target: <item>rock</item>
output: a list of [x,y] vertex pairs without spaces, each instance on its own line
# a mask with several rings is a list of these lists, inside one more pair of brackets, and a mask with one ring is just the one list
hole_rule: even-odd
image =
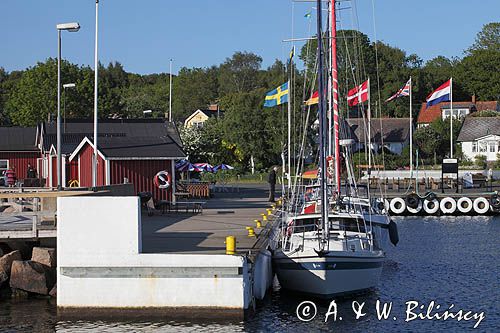
[[56,283],[49,293],[50,296],[54,298],[58,297],[57,296],[57,283]]
[[9,277],[7,273],[3,271],[0,271],[0,287],[1,287],[3,283],[7,281]]
[[16,250],[6,254],[4,256],[0,257],[0,272],[2,271],[9,275],[11,271],[12,262],[18,260],[22,260],[20,251]]
[[12,289],[11,294],[11,298],[27,298],[29,297],[29,293],[23,290],[17,289]]
[[31,260],[45,265],[53,268],[57,266],[56,261],[56,252],[55,248],[35,247],[34,247],[32,251],[32,255]]
[[48,295],[50,290],[52,289],[55,284],[55,270],[38,262],[32,261],[14,261],[12,264],[10,280],[10,287],[13,288],[44,295]]

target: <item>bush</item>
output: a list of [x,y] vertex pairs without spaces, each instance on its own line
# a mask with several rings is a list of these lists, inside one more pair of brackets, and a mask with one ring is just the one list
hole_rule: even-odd
[[485,169],[487,165],[487,157],[484,155],[476,155],[475,158],[475,164],[479,167],[483,169]]

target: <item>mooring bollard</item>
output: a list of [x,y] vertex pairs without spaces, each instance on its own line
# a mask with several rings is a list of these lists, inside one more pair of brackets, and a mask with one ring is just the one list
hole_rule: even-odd
[[267,221],[267,215],[263,213],[259,214],[262,216],[262,220],[263,222]]
[[261,228],[262,226],[261,221],[257,219],[253,221],[256,223],[256,228]]
[[271,215],[272,213],[272,209],[266,209],[267,213],[267,215]]
[[246,228],[248,232],[248,237],[254,237],[256,236],[254,231],[253,227],[246,227]]
[[226,254],[230,255],[234,255],[236,250],[236,240],[234,236],[227,236],[226,239],[225,243],[226,245]]

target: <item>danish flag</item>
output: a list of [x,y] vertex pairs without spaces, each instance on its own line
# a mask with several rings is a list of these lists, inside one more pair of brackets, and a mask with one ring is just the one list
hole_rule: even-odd
[[360,103],[364,102],[368,100],[368,80],[367,80],[360,85],[348,91],[347,99],[349,107],[350,106],[355,106]]

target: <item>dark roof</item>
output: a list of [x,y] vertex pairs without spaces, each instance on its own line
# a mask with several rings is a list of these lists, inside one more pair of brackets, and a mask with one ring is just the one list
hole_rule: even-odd
[[180,146],[175,143],[170,137],[155,138],[149,137],[105,137],[98,140],[98,145],[99,151],[109,158],[153,158],[176,157],[186,157]]
[[[98,145],[103,153],[106,148],[112,147],[114,151],[118,151],[116,156],[112,153],[106,156],[112,157],[184,157],[185,155],[182,149],[182,143],[175,124],[167,122],[163,119],[107,119],[98,121]],[[93,141],[93,123],[92,119],[73,119],[68,121],[63,126],[62,145],[61,150],[63,154],[71,154],[80,143],[86,137]],[[43,145],[45,151],[49,150],[52,145],[56,145],[56,123],[49,123],[44,125],[45,132]],[[136,146],[141,146],[140,152],[136,148]],[[147,144],[154,148],[148,149]]]
[[38,151],[38,150],[35,144],[36,138],[37,128],[33,127],[0,127],[0,151]]
[[500,103],[496,101],[477,101],[476,103],[476,107],[478,112],[486,110],[489,110],[500,111]]
[[[377,143],[381,143],[383,138],[383,142],[405,142],[409,136],[409,130],[410,118],[371,118],[371,141]],[[365,123],[363,118],[351,118],[347,120],[354,135],[353,139],[358,142],[364,143],[368,130],[365,130]],[[381,122],[382,124],[382,131],[381,128]]]
[[473,141],[479,138],[492,134],[496,135],[500,135],[500,117],[473,117],[469,116],[465,118],[458,136],[457,141],[461,142],[468,141]]

